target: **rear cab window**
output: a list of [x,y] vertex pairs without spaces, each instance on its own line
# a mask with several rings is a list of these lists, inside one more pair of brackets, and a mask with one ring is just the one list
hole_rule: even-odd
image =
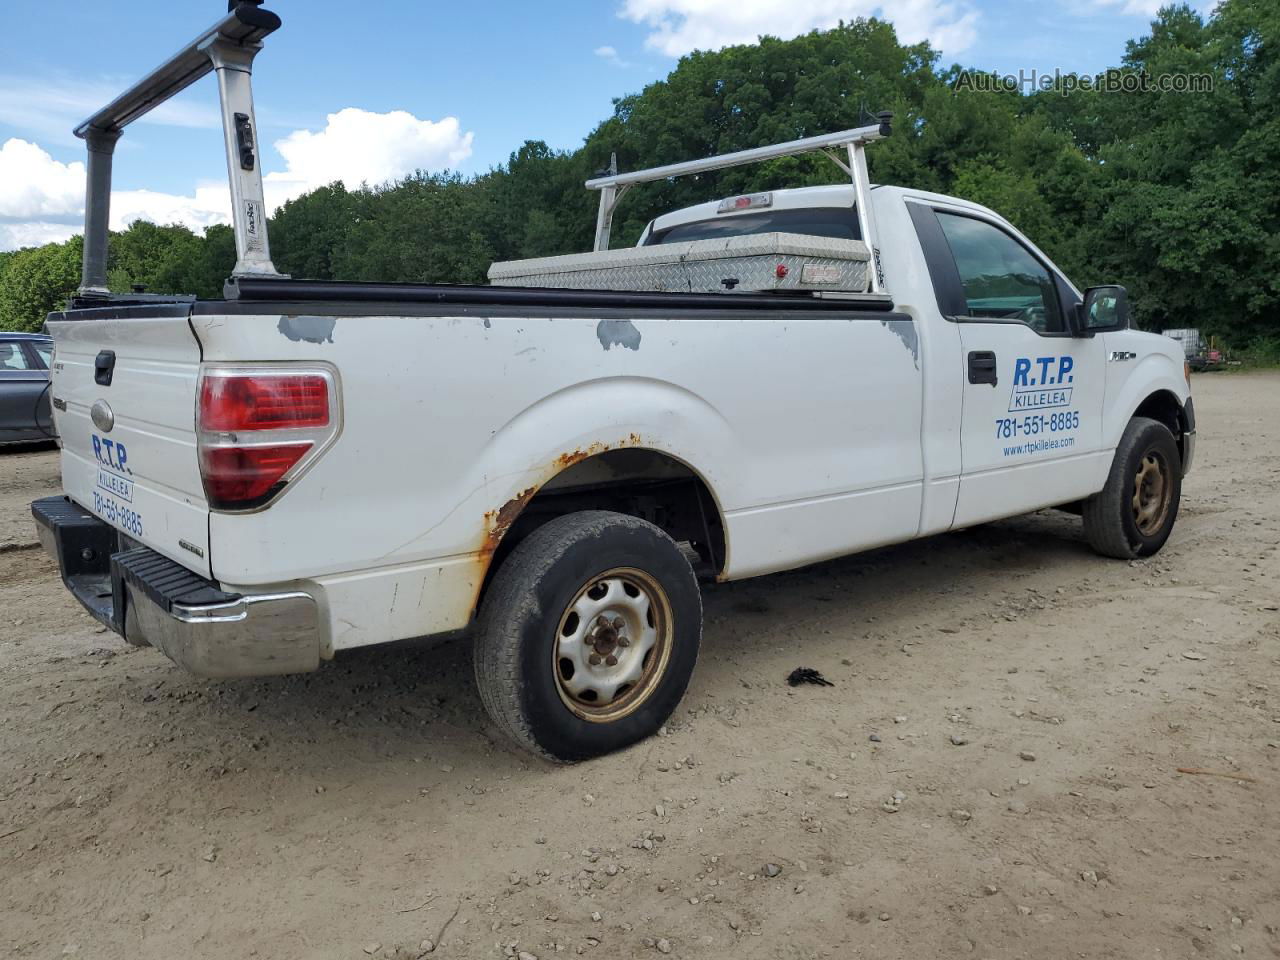
[[862,240],[856,209],[852,207],[837,208],[823,207],[772,210],[729,215],[677,225],[664,229],[655,229],[646,240],[646,245],[653,245],[771,233],[789,233],[852,240]]

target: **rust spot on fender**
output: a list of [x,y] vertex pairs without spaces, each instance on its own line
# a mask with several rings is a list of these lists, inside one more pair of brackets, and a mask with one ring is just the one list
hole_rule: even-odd
[[538,483],[524,489],[499,507],[486,511],[483,517],[483,529],[477,553],[478,572],[476,582],[476,594],[473,611],[478,603],[480,590],[498,546],[524,509],[543,485],[562,471],[597,455],[611,450],[642,445],[642,437],[633,432],[615,444],[598,442],[559,454],[549,462]]
[[487,511],[484,516],[485,535],[479,553],[486,568],[497,547],[520,513],[537,491],[538,486],[531,486],[518,494],[495,510]]
[[558,455],[552,462],[552,476],[591,457],[607,451],[611,449],[610,445],[599,442],[595,442],[585,448],[580,448]]

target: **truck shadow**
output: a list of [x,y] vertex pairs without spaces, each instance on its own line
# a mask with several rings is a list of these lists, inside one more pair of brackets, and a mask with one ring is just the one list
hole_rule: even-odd
[[0,441],[0,457],[15,457],[19,455],[52,451],[58,448],[58,441],[54,439],[38,439],[36,440]]
[[[781,687],[791,667],[838,668],[840,651],[855,660],[870,628],[882,639],[912,631],[923,609],[945,620],[949,595],[1020,594],[1019,581],[1060,567],[1064,583],[1099,561],[1082,540],[1078,519],[1061,513],[1042,513],[873,551],[759,579],[704,587],[705,629],[702,654],[691,688],[676,718],[698,698],[725,701],[737,694],[744,673]],[[489,723],[473,684],[469,637],[461,636],[439,644],[417,641],[346,651],[311,675],[212,684],[167,672],[162,694],[187,706],[203,703],[202,722],[219,731],[238,730],[250,740],[291,741],[289,766],[309,770],[333,769],[336,747],[356,761],[441,763],[459,776],[506,776],[524,768],[548,766],[511,746]],[[773,667],[780,643],[795,645],[786,671]],[[804,643],[836,637],[840,644]]]

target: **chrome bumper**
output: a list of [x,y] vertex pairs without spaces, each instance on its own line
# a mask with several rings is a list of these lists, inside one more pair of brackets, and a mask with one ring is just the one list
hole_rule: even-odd
[[316,600],[304,591],[251,595],[228,594],[211,582],[147,548],[123,549],[115,530],[64,496],[34,501],[32,511],[43,547],[57,560],[64,584],[94,617],[135,645],[153,645],[181,667],[198,676],[214,678],[252,677],[313,671],[319,666],[321,633]]
[[314,598],[303,592],[245,596],[223,603],[204,605],[172,604],[167,611],[144,592],[131,584],[127,585],[126,638],[133,642],[141,640],[155,647],[180,666],[197,676],[213,678],[251,677],[308,672],[317,669],[320,659],[318,610]]

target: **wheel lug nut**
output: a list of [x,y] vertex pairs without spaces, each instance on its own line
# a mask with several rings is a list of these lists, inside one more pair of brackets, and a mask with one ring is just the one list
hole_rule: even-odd
[[612,625],[614,628],[619,630],[623,628],[625,624],[623,619],[620,617],[615,617],[612,622]]
[[591,665],[596,666],[601,663],[601,658],[598,653],[593,653],[589,655],[588,661]]
[[617,665],[618,661],[617,657],[613,655],[609,655],[605,660],[606,665],[612,667]]
[[629,647],[631,642],[628,638],[624,637],[619,637],[617,643],[619,647]]

